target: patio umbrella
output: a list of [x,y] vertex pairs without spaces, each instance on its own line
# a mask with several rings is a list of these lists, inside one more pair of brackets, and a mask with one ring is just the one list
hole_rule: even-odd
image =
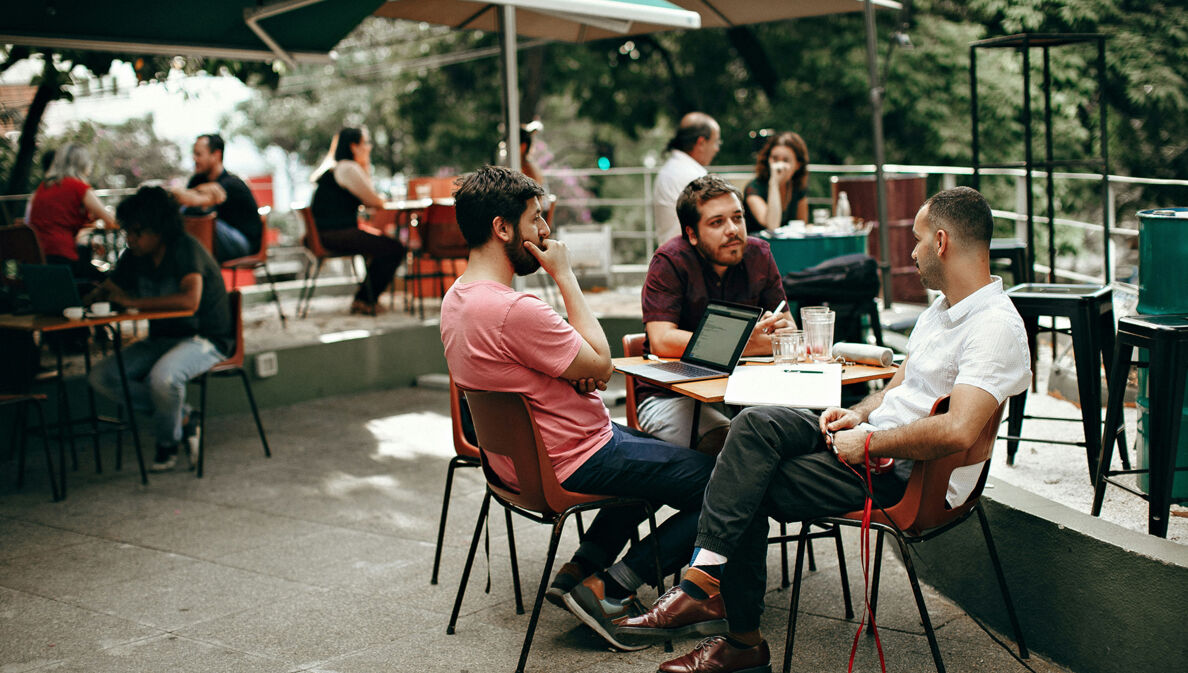
[[[700,27],[700,16],[695,12],[685,10],[666,0],[473,0],[391,0],[374,11],[376,16],[445,25],[457,28],[501,33],[501,64],[508,148],[520,147],[520,123],[516,40],[520,36],[578,42],[678,28],[693,29]],[[520,170],[519,152],[508,151],[510,165],[513,170]]]
[[378,7],[384,0],[283,0],[272,2],[253,0],[204,0],[200,3],[152,0],[128,0],[114,4],[85,0],[44,0],[37,2],[10,2],[0,14],[0,43],[55,49],[87,50],[134,54],[197,55],[238,60],[282,60],[288,63],[328,61],[329,50]]
[[[518,147],[520,126],[516,45],[517,36],[579,42],[672,29],[724,27],[840,13],[864,11],[868,68],[871,83],[872,115],[872,133],[874,137],[878,217],[880,222],[886,222],[885,183],[883,172],[882,90],[877,67],[874,9],[902,9],[902,4],[891,0],[489,0],[391,0],[376,9],[375,16],[426,22],[455,28],[501,32],[508,148]],[[879,232],[881,256],[880,265],[885,306],[890,306],[892,299],[891,273],[887,227],[882,225]],[[519,152],[508,151],[512,169],[519,169]]]

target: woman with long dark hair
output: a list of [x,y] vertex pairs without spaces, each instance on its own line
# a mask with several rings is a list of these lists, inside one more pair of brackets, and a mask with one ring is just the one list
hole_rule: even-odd
[[785,224],[790,220],[808,221],[807,186],[808,180],[809,154],[804,140],[796,132],[782,132],[769,139],[757,156],[756,177],[745,187],[745,216],[748,234],[765,230],[773,230]]
[[345,127],[335,136],[328,157],[310,179],[317,184],[311,205],[311,212],[323,246],[333,253],[360,254],[370,257],[366,277],[357,290],[350,311],[354,314],[375,315],[379,310],[377,300],[391,281],[405,254],[405,247],[395,239],[361,230],[358,225],[358,206],[383,207],[384,199],[372,188],[370,156],[372,146],[366,129]]

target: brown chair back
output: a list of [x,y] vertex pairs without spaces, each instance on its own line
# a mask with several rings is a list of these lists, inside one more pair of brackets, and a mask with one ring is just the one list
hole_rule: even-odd
[[[411,199],[427,198],[438,199],[451,198],[457,187],[456,182],[459,176],[446,176],[444,177],[421,177],[413,178],[408,181],[408,190],[407,197]],[[426,185],[430,189],[427,197],[422,196],[417,192]]]
[[[635,392],[635,376],[625,375],[627,418],[628,426],[633,429],[640,430],[637,414],[637,404]],[[625,357],[642,357],[646,333],[636,333],[634,334],[627,334],[622,337],[623,352]]]
[[245,349],[243,333],[242,300],[242,292],[238,290],[232,290],[228,295],[229,310],[232,318],[235,342],[232,354],[226,359],[214,365],[209,371],[215,372],[243,368],[245,356]]
[[214,253],[214,233],[216,216],[213,212],[209,214],[200,216],[184,216],[184,223],[185,231],[195,238],[213,257]]
[[464,401],[463,394],[455,384],[451,374],[449,379],[450,387],[450,407],[452,423],[452,430],[454,447],[457,455],[476,459],[480,457],[479,447],[471,443],[463,431],[461,406]]
[[15,224],[6,226],[0,226],[0,259],[17,261],[18,263],[45,264],[45,259],[34,229],[23,224]]
[[[902,499],[884,512],[877,509],[872,513],[872,521],[888,524],[888,518],[900,529],[911,534],[918,534],[945,524],[966,514],[977,502],[983,490],[990,466],[989,460],[992,453],[1004,407],[1002,404],[984,426],[976,441],[966,450],[928,461],[916,461]],[[964,503],[948,509],[945,500],[951,475],[955,468],[977,464],[984,461],[983,467],[976,486]],[[943,396],[934,403],[931,415],[948,413],[949,396]],[[846,514],[846,518],[861,518],[862,512]]]
[[419,226],[421,232],[423,253],[433,259],[460,259],[468,257],[469,248],[456,219],[456,211],[454,206],[434,203],[427,208]]
[[308,206],[298,209],[306,229],[303,239],[304,246],[317,258],[321,259],[329,256],[326,250],[323,246],[320,240],[320,236],[313,217],[311,208]]
[[[523,509],[549,516],[554,516],[577,504],[602,500],[607,496],[579,494],[564,490],[558,482],[539,430],[526,398],[518,393],[471,390],[460,387],[468,401],[480,447],[483,468],[490,490],[501,499]],[[492,455],[504,456],[512,462],[518,485],[516,489],[509,488],[491,469],[487,458]]]

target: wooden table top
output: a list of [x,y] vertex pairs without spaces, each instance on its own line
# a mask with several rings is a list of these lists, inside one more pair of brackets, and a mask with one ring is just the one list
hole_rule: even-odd
[[[669,384],[649,380],[648,383],[671,390],[704,403],[715,403],[723,401],[728,379],[724,377],[674,384]],[[857,364],[845,364],[842,371],[842,385],[892,378],[897,371],[898,367],[886,367]],[[645,364],[649,362],[645,357],[631,357],[613,358],[614,366]],[[746,366],[772,366],[767,363],[746,363]]]
[[137,313],[118,312],[103,316],[87,316],[78,320],[69,320],[63,317],[48,316],[31,314],[0,314],[0,329],[48,332],[103,325],[120,322],[140,320],[155,320],[192,316],[193,311],[174,310],[172,311],[141,311]]

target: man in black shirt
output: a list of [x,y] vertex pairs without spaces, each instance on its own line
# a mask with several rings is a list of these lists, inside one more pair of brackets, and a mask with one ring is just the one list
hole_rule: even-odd
[[[152,414],[157,445],[153,471],[169,470],[175,465],[180,442],[186,439],[192,460],[197,451],[197,419],[185,403],[186,382],[225,358],[235,346],[227,294],[219,266],[197,240],[185,233],[177,203],[162,187],[143,187],[118,205],[116,218],[127,237],[128,249],[121,255],[112,274],[86,301],[105,299],[131,309],[146,311],[182,310],[194,312],[190,316],[149,321],[149,336],[123,350],[123,359],[135,410]],[[123,401],[118,362],[112,357],[94,367],[89,382],[98,392],[118,402]]]
[[223,165],[224,141],[217,133],[198,136],[193,148],[195,171],[185,189],[173,188],[172,194],[182,206],[206,212],[216,211],[215,256],[220,262],[248,255],[259,250],[262,233],[262,224],[255,199],[247,185],[237,176],[226,171]]

